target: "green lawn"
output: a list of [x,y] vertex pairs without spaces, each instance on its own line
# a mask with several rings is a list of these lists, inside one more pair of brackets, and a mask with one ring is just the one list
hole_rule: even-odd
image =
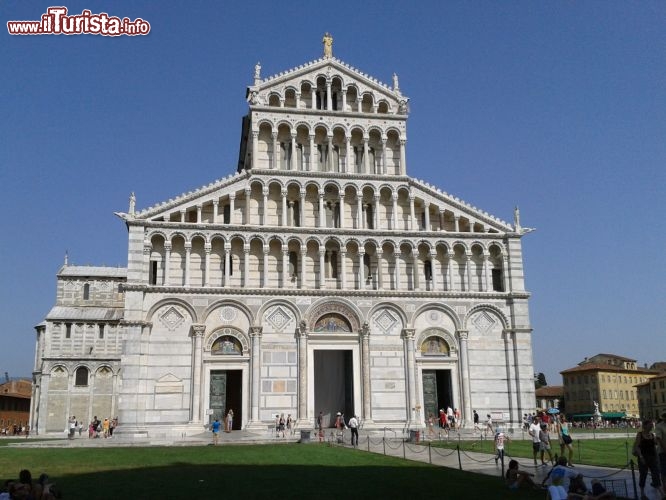
[[315,498],[319,499],[380,498],[429,498],[444,496],[454,498],[543,499],[543,492],[529,490],[509,492],[500,478],[432,466],[357,450],[321,445],[280,444],[280,445],[119,448],[0,448],[0,480],[16,477],[20,469],[29,468],[35,477],[44,472],[48,473],[62,491],[65,499],[141,499],[161,498],[176,499],[239,498]]
[[[632,457],[631,450],[633,443],[633,436],[629,439],[625,438],[591,439],[574,439],[573,448],[574,448],[573,463],[595,465],[621,468],[625,466]],[[507,455],[514,457],[532,458],[532,442],[527,440],[511,440],[505,447]],[[493,453],[493,440],[478,440],[476,441],[460,441],[460,450]],[[431,446],[439,446],[447,448],[455,448],[459,443],[452,440],[448,442],[433,442]],[[555,441],[552,450],[553,454],[560,454],[560,448]]]

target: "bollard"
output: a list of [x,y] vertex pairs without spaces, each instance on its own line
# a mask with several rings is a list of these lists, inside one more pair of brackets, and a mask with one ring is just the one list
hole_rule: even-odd
[[462,469],[461,457],[460,452],[460,447],[458,444],[456,447],[458,456],[459,468],[461,471]]
[[629,448],[628,441],[625,441],[625,447],[626,459],[627,463],[628,463],[630,459],[629,456]]
[[429,441],[428,445],[429,461],[430,464],[432,464],[431,449],[431,444]]
[[387,438],[383,437],[383,452],[385,456],[386,454],[386,448],[385,439]]
[[367,437],[368,451],[369,453],[370,451],[370,436],[368,435]]
[[582,443],[580,439],[577,440],[578,448],[578,463],[581,464],[581,449]]
[[639,498],[638,495],[636,480],[635,473],[635,465],[633,460],[632,458],[629,462],[631,470],[632,475],[632,479],[634,494],[634,498],[637,499]]
[[403,437],[403,458],[406,459],[406,447],[405,440]]
[[501,477],[504,478],[505,476],[505,466],[504,457],[504,453],[499,454],[501,455],[500,460],[501,458]]

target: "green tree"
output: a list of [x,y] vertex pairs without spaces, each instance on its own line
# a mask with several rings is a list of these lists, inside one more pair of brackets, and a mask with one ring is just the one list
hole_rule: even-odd
[[534,376],[535,389],[538,389],[542,387],[547,386],[547,383],[546,378],[543,372],[538,372],[540,373],[535,373]]

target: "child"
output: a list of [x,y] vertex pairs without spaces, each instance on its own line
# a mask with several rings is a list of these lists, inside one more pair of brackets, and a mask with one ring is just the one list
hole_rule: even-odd
[[515,460],[511,460],[506,474],[506,478],[508,487],[513,490],[525,485],[530,486],[535,489],[538,489],[532,478],[534,474],[532,474],[519,470],[519,463]]
[[539,436],[540,440],[540,454],[541,462],[543,466],[547,465],[544,459],[545,452],[548,454],[549,462],[555,465],[551,451],[550,438],[548,430],[548,423],[542,423],[540,427],[540,432]]
[[505,441],[508,441],[508,437],[504,434],[503,429],[498,427],[495,434],[494,445],[496,454],[495,459],[495,463],[498,464],[498,460],[502,459],[502,464],[504,461],[504,447]]

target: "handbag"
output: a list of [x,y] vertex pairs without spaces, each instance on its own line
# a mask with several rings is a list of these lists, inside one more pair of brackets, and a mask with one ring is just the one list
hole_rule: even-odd
[[572,439],[570,435],[566,434],[562,434],[562,439],[565,444],[567,444],[567,445],[572,443]]

